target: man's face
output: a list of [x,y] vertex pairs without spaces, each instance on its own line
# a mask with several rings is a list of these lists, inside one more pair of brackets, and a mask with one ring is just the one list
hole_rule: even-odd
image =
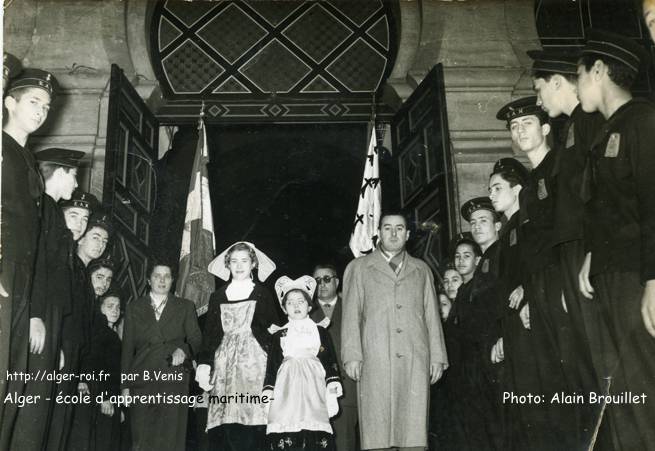
[[586,112],[590,113],[598,110],[599,100],[601,96],[600,72],[599,74],[600,64],[598,61],[592,67],[590,71],[587,71],[584,65],[578,65],[578,96],[582,109]]
[[567,91],[566,90],[568,82],[560,74],[555,74],[547,81],[543,78],[533,79],[533,87],[537,97],[537,104],[552,118],[556,118],[564,113],[562,106],[564,102]]
[[513,119],[510,123],[511,138],[515,145],[523,152],[529,152],[537,148],[543,144],[547,133],[546,126],[542,126],[537,116],[535,115],[528,115]]
[[409,230],[407,229],[407,225],[403,216],[395,215],[388,215],[381,219],[379,234],[381,247],[385,252],[396,253],[402,251],[409,237]]
[[645,22],[650,34],[652,42],[655,42],[655,0],[645,0],[643,3],[643,15]]
[[498,232],[500,228],[500,223],[495,222],[494,214],[487,210],[481,209],[472,213],[469,221],[472,235],[476,243],[483,247],[491,244],[498,239]]
[[79,240],[86,230],[89,217],[89,212],[87,209],[78,207],[68,207],[63,211],[67,228],[72,232],[74,241]]
[[472,276],[480,259],[475,253],[471,245],[467,243],[464,243],[457,246],[454,258],[455,267],[465,280],[468,280],[466,276]]
[[87,259],[91,260],[99,258],[105,251],[108,241],[108,235],[107,231],[100,227],[93,227],[84,234],[84,235],[78,242],[78,252],[79,254],[87,257]]
[[26,133],[30,134],[37,130],[44,122],[47,118],[50,106],[50,96],[45,90],[37,88],[31,88],[22,93],[19,100],[17,100],[9,94],[5,99],[5,105],[9,114],[10,120],[14,122],[17,127]]
[[110,268],[100,267],[92,273],[91,278],[92,285],[96,296],[101,296],[105,294],[109,288],[113,277],[113,272]]
[[509,182],[502,178],[501,174],[495,174],[490,178],[489,185],[489,196],[495,210],[500,213],[504,213],[512,208],[515,204],[521,188],[519,184],[511,187]]
[[78,185],[76,176],[77,176],[77,168],[70,168],[67,170],[63,168],[57,168],[54,172],[53,177],[57,177],[57,182],[59,186],[61,199],[68,200],[71,198],[73,192]]
[[[331,269],[327,268],[317,268],[313,275],[317,282],[317,293],[318,299],[328,301],[334,299],[337,294],[337,289],[339,284],[339,280]],[[326,282],[327,278],[331,279]]]

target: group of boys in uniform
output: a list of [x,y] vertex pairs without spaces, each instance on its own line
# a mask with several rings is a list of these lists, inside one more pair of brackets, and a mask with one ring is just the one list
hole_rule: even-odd
[[[489,197],[472,198],[462,206],[462,217],[471,223],[472,238],[460,239],[454,249],[455,268],[465,252],[475,253],[476,272],[459,289],[452,311],[456,322],[477,324],[477,332],[497,333],[496,337],[485,336],[478,350],[481,368],[490,362],[503,368],[496,371],[477,371],[482,375],[477,384],[497,394],[491,406],[462,421],[476,424],[477,431],[487,431],[484,443],[474,449],[505,450],[603,450],[626,451],[655,450],[655,320],[649,312],[655,311],[655,106],[648,99],[633,98],[630,91],[639,73],[650,63],[646,51],[635,40],[607,31],[589,29],[581,53],[574,55],[545,50],[527,52],[533,61],[532,76],[536,96],[513,100],[498,111],[497,118],[506,122],[515,148],[528,158],[530,170],[515,158],[504,158],[495,163],[489,182]],[[552,136],[551,119],[566,117],[558,136]],[[502,439],[492,432],[500,426]]]
[[22,70],[19,59],[5,53],[3,68],[3,102],[5,114],[2,137],[2,204],[0,294],[0,367],[2,384],[0,388],[0,450],[71,450],[69,438],[74,418],[74,404],[55,402],[57,395],[75,395],[80,388],[76,378],[56,382],[55,373],[78,375],[88,349],[96,309],[87,265],[105,252],[112,230],[108,217],[98,209],[98,201],[90,194],[77,189],[77,170],[85,153],[71,149],[51,148],[32,153],[27,146],[28,138],[46,121],[57,86],[56,78],[46,71],[28,68]]

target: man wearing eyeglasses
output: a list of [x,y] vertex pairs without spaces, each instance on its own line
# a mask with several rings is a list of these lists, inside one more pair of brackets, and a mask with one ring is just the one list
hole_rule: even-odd
[[[331,320],[327,328],[333,342],[339,366],[343,370],[340,357],[341,343],[342,304],[338,291],[340,281],[337,275],[336,267],[330,263],[320,263],[314,268],[313,276],[317,283],[317,292],[316,307],[311,312],[310,317],[319,323],[325,316]],[[358,450],[356,442],[357,408],[357,394],[355,382],[349,378],[343,377],[343,396],[340,400],[341,411],[334,419],[333,426],[337,451],[354,451]]]
[[401,212],[388,212],[381,215],[378,234],[380,238],[379,247],[370,254],[352,261],[346,269],[344,276],[341,355],[347,375],[358,382],[358,405],[361,448],[370,450],[398,448],[402,451],[423,451],[427,445],[429,386],[440,378],[448,363],[432,273],[426,263],[409,255],[404,248],[409,237],[408,222]]

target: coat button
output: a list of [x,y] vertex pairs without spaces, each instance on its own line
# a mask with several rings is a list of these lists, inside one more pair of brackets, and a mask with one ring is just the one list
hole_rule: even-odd
[[402,329],[401,328],[397,328],[396,331],[397,333],[401,333],[402,331]]
[[403,308],[402,307],[402,305],[400,304],[396,304],[396,308],[399,309]]
[[403,357],[402,356],[402,354],[398,353],[396,353],[396,357],[399,358]]

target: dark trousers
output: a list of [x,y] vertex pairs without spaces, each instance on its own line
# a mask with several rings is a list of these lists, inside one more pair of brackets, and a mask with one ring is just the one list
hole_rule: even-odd
[[624,401],[608,406],[607,410],[611,422],[616,451],[630,451],[655,450],[655,339],[648,334],[644,326],[640,311],[643,290],[638,272],[614,272],[594,276],[591,281],[595,291],[594,298],[599,304],[609,325],[614,344],[606,353],[618,351],[618,355],[615,361],[610,392],[614,395],[629,394],[639,396],[646,394],[646,402],[638,402]]
[[[68,441],[70,433],[75,405],[70,403],[56,403],[53,409],[53,414],[48,434],[47,447],[48,451],[55,451],[59,450],[64,451],[68,451]],[[76,344],[69,342],[64,342],[62,346],[65,356],[65,365],[61,372],[79,374],[80,351]],[[56,395],[62,394],[63,396],[76,394],[78,381],[74,379],[70,381],[64,381],[55,387]]]
[[[611,345],[609,327],[602,315],[598,302],[584,298],[579,289],[578,275],[585,257],[584,243],[580,240],[559,244],[559,251],[562,285],[570,321],[571,340],[562,351],[565,365],[572,373],[573,390],[587,397],[589,393],[605,393],[610,372],[610,365],[602,350],[606,343]],[[602,406],[597,404],[588,404],[577,411],[580,416],[583,437],[586,443],[590,443],[601,414]],[[598,451],[611,449],[611,437],[605,421],[599,433],[596,449]]]
[[[38,401],[26,405],[18,410],[17,416],[11,442],[11,449],[28,451],[32,450],[39,451],[43,448],[51,421],[55,403],[55,383],[51,378],[50,380],[39,378],[27,382],[24,392],[26,396],[34,396]],[[51,375],[58,370],[60,357],[60,334],[63,315],[59,307],[54,305],[49,305],[44,319],[46,330],[46,335],[44,348],[41,354],[29,354],[28,361],[28,370],[33,376],[46,374]]]
[[[0,376],[5,386],[2,395],[4,400],[6,394],[14,397],[23,395],[26,383],[24,379],[16,377],[8,378],[6,371],[19,373],[27,371],[29,348],[29,295],[31,290],[32,274],[32,268],[9,261],[3,261],[2,281],[5,289],[10,295],[6,298],[0,297],[0,353],[1,360],[0,365],[6,365],[6,369]],[[19,409],[19,404],[15,402],[2,402],[0,406],[0,451],[10,450],[11,439]]]
[[577,386],[577,371],[567,351],[572,346],[570,322],[562,304],[561,276],[558,265],[551,265],[528,276],[524,283],[524,295],[530,306],[530,335],[533,352],[537,362],[540,389],[537,393],[543,395],[545,403],[540,406],[547,423],[543,425],[548,429],[539,431],[550,435],[551,449],[581,449],[585,441],[580,411],[589,408],[585,405],[569,405],[550,401],[557,394],[573,394]]

